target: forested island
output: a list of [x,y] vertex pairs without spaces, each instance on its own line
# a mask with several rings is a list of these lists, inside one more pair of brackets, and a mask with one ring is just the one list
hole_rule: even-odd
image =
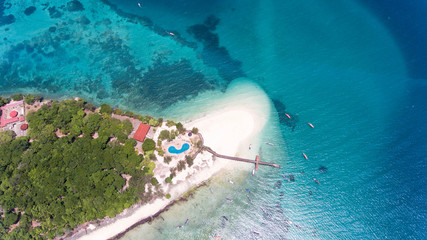
[[[185,135],[186,131],[181,124],[140,115],[103,104],[99,109],[82,99],[58,101],[43,101],[41,96],[14,94],[11,98],[0,97],[0,107],[3,107],[3,122],[16,114],[6,109],[7,104],[16,108],[21,102],[11,105],[15,101],[22,101],[23,112],[16,113],[22,115],[17,122],[21,127],[18,133],[7,129],[10,123],[0,130],[0,231],[1,239],[52,239],[70,232],[80,224],[105,217],[113,217],[135,203],[145,203],[156,197],[171,197],[162,191],[159,181],[165,184],[170,183],[176,172],[193,164],[193,157],[187,156],[171,167],[166,179],[155,179],[153,171],[158,157],[162,156],[166,166],[172,160],[161,147],[162,141],[169,142],[180,134]],[[129,136],[135,129],[131,121],[145,123],[151,127],[150,131],[156,132],[156,128],[163,124],[176,130],[163,130],[157,134],[157,139],[146,138],[140,145],[143,151],[138,151],[137,142]],[[6,110],[11,113],[5,117]],[[192,130],[197,134],[197,128]],[[200,140],[196,145],[201,146]]]

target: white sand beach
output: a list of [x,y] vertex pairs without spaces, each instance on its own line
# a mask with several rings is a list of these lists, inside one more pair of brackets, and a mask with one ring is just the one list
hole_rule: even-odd
[[[187,129],[198,128],[204,139],[204,145],[209,147],[219,153],[226,155],[244,157],[254,159],[259,148],[260,141],[259,135],[267,122],[270,115],[271,104],[268,98],[262,90],[256,85],[247,81],[241,80],[233,84],[232,83],[225,93],[218,94],[216,99],[212,101],[212,103],[205,113],[201,113],[203,117],[193,121],[186,122],[184,125]],[[110,224],[95,229],[79,239],[107,239],[116,236],[144,218],[150,217],[165,207],[180,196],[196,186],[207,180],[224,168],[231,169],[235,168],[252,170],[253,165],[224,159],[217,159],[213,160],[212,155],[205,151],[198,155],[194,162],[194,166],[185,170],[174,178],[175,183],[164,190],[173,196],[169,199],[157,199],[143,206],[133,209],[125,210],[124,216],[118,218]],[[190,106],[193,101],[201,101],[197,98],[194,100],[184,104]],[[248,150],[251,143],[252,149]],[[125,214],[130,211],[133,213]],[[197,171],[193,170],[197,167]]]

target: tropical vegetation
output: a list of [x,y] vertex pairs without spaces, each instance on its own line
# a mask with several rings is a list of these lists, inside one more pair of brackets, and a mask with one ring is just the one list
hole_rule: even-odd
[[[27,137],[16,137],[13,133],[4,131],[0,133],[0,204],[4,217],[0,219],[0,239],[52,239],[56,236],[61,235],[82,223],[107,216],[112,217],[138,201],[146,202],[152,199],[152,193],[149,184],[158,185],[158,181],[153,176],[154,162],[135,151],[136,141],[127,137],[133,129],[129,120],[121,121],[110,116],[112,112],[120,112],[104,105],[100,114],[93,111],[95,107],[81,99],[77,101],[69,100],[43,105],[38,111],[28,113],[27,118],[29,125]],[[126,181],[121,174],[130,174],[129,187],[123,191]],[[155,144],[151,139],[145,145],[146,149],[155,150]],[[136,116],[154,124],[159,124],[155,118]],[[19,226],[9,232],[12,225],[18,222]],[[38,96],[34,96],[29,103],[42,98]],[[8,102],[7,98],[0,98],[0,102]],[[135,114],[122,111],[121,113],[134,116]],[[21,96],[13,96],[17,99]]]

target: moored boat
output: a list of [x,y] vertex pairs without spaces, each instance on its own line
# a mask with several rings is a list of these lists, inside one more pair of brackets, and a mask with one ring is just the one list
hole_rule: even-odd
[[303,157],[307,160],[308,160],[308,158],[305,153],[302,153]]

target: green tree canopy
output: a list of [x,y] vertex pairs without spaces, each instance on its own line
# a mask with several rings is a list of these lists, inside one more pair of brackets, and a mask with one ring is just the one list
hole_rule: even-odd
[[16,135],[14,131],[8,130],[6,131],[4,131],[0,132],[0,144],[8,143],[12,141],[15,137]]
[[16,93],[18,94],[14,94],[10,96],[14,101],[18,101],[23,100],[23,94],[21,93]]
[[146,138],[143,143],[142,146],[142,148],[144,152],[151,151],[155,150],[156,146],[156,144],[153,139]]
[[33,103],[36,101],[42,101],[43,99],[43,97],[39,95],[37,95],[27,94],[29,95],[25,95],[25,103],[29,105],[35,104]]
[[162,140],[169,139],[170,137],[170,132],[167,130],[162,130],[159,135],[159,139]]
[[10,101],[10,99],[9,98],[1,97],[0,95],[0,107],[5,105],[9,103]]
[[183,127],[182,122],[181,124],[180,122],[176,124],[176,127],[179,133],[181,134],[185,132],[187,130]]
[[100,108],[100,113],[103,113],[101,114],[105,113],[109,115],[113,112],[113,110],[111,106],[107,104],[102,104]]
[[[112,217],[138,201],[147,201],[152,199],[151,191],[146,192],[144,186],[151,181],[155,164],[148,159],[144,160],[145,168],[141,170],[143,159],[142,155],[138,155],[134,148],[136,144],[135,140],[126,138],[132,130],[132,124],[128,121],[122,121],[111,118],[102,118],[101,114],[95,113],[85,115],[84,109],[86,102],[82,101],[68,101],[54,102],[50,105],[45,105],[35,112],[30,112],[27,117],[29,124],[28,137],[20,137],[13,139],[11,132],[0,132],[0,205],[8,212],[5,218],[0,220],[0,239],[36,239],[47,238],[52,239],[70,229],[74,228],[79,224],[108,216]],[[18,215],[10,211],[15,208],[26,213],[21,216],[19,227],[8,233],[8,226],[19,219]],[[126,191],[122,191],[126,181],[121,174],[131,174],[130,186]],[[34,220],[42,225],[33,229],[30,223]],[[58,130],[69,135],[58,137],[54,132]],[[110,144],[113,138],[125,144]],[[93,138],[91,134],[96,131],[100,134],[97,139]]]
[[191,131],[193,134],[197,134],[199,132],[198,128],[194,127],[193,127]]

